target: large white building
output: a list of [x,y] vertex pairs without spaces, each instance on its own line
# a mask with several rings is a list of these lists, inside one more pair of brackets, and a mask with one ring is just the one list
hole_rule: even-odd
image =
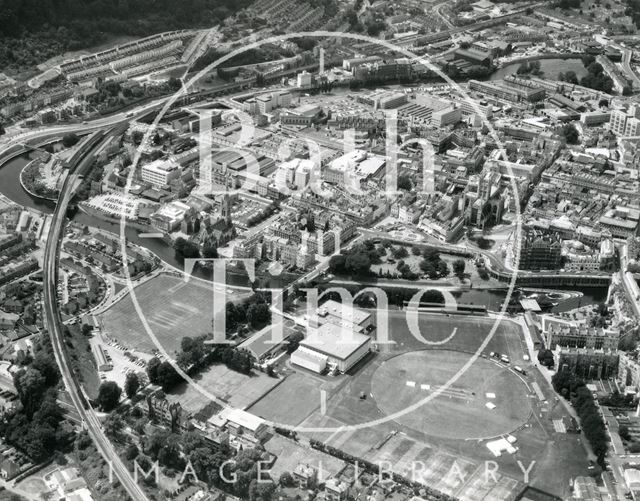
[[322,373],[328,368],[334,368],[341,372],[346,372],[370,352],[371,337],[367,334],[375,328],[375,316],[369,312],[330,300],[319,307],[314,314],[307,317],[309,335],[301,342],[299,348],[291,356],[292,363],[317,373]]
[[361,183],[380,174],[386,163],[385,158],[381,156],[370,154],[363,150],[353,150],[333,160],[323,171],[323,178],[328,183],[344,185],[348,181]]
[[168,159],[159,159],[142,166],[141,171],[141,176],[142,180],[158,187],[168,185],[173,180],[179,178],[181,171],[180,166],[174,160]]
[[610,125],[610,129],[618,136],[626,137],[640,135],[640,107],[633,105],[626,110],[615,110],[611,112]]
[[347,328],[330,323],[326,323],[316,329],[301,342],[299,348],[291,355],[291,362],[315,372],[320,373],[328,367],[334,367],[341,372],[346,372],[369,353],[370,349],[371,338],[367,335],[352,331]]

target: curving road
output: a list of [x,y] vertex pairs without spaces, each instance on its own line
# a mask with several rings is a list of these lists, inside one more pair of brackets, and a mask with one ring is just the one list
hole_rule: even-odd
[[91,151],[102,143],[101,136],[92,135],[84,141],[71,160],[76,172],[69,175],[62,188],[59,200],[52,218],[52,222],[44,253],[43,275],[44,293],[44,307],[46,323],[51,338],[54,354],[67,391],[90,436],[104,460],[111,465],[112,471],[134,501],[147,500],[146,495],[134,480],[109,440],[104,433],[99,419],[89,404],[83,390],[75,378],[64,344],[62,325],[57,304],[56,287],[59,253],[65,225],[66,210],[73,194],[73,187],[78,177],[77,171],[88,162],[92,162]]

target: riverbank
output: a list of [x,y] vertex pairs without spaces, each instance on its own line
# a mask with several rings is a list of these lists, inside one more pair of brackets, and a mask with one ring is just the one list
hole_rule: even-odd
[[22,187],[31,197],[46,201],[53,202],[57,202],[58,196],[52,197],[54,196],[49,197],[36,193],[32,188],[28,187],[25,178],[25,173],[37,162],[42,161],[38,158],[33,160],[23,167],[20,172],[19,180]]

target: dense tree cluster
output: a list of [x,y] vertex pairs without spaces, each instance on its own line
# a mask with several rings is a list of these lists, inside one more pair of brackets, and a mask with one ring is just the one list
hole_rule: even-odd
[[558,7],[562,9],[572,9],[570,8],[578,9],[580,6],[580,0],[559,0],[557,4]]
[[160,385],[165,392],[170,390],[183,381],[182,377],[180,375],[175,369],[169,361],[161,361],[156,356],[155,358],[150,359],[147,366],[147,373],[150,383]]
[[206,336],[201,336],[194,338],[187,336],[181,339],[181,349],[176,358],[176,362],[178,366],[185,370],[198,366],[203,363],[204,363],[205,357],[209,350],[204,343]]
[[462,259],[456,259],[453,263],[453,270],[456,276],[460,278],[464,276],[466,264],[464,260]]
[[434,279],[443,278],[449,275],[450,271],[446,262],[440,258],[439,252],[435,249],[431,248],[426,248],[423,252],[423,258],[419,265],[422,272],[429,276],[429,278]]
[[550,349],[541,349],[538,353],[537,357],[540,364],[547,367],[551,369],[554,367],[555,363],[553,353]]
[[630,16],[633,20],[636,27],[640,27],[640,0],[626,0],[627,7],[625,11],[625,15]]
[[109,412],[117,407],[122,391],[122,390],[115,381],[105,381],[100,385],[97,400],[97,402],[101,410],[105,412]]
[[611,93],[614,85],[612,79],[605,73],[601,64],[594,61],[587,65],[588,74],[580,80],[580,85],[596,90]]
[[97,45],[107,40],[107,34],[115,35],[144,36],[164,31],[192,27],[207,27],[217,24],[233,13],[249,4],[250,0],[182,0],[178,2],[167,0],[3,0],[0,4],[0,67],[10,66],[21,67],[35,65],[66,50],[77,50]]
[[599,463],[602,465],[607,451],[608,437],[604,421],[591,392],[586,386],[584,380],[578,377],[569,370],[563,370],[558,372],[553,376],[552,381],[555,390],[565,398],[570,399],[573,406],[576,410],[579,417],[583,431],[590,443],[594,452],[598,458]]
[[197,259],[201,257],[198,245],[192,242],[181,237],[179,237],[173,242],[175,259],[179,262],[183,264],[185,259]]
[[21,404],[18,408],[4,414],[0,423],[0,435],[10,444],[15,446],[36,461],[41,461],[50,457],[58,450],[65,450],[73,443],[74,431],[63,423],[62,411],[57,402],[57,392],[56,388],[59,378],[59,374],[48,337],[44,336],[34,344],[34,353],[29,365],[14,374],[14,382]]
[[126,376],[124,389],[126,394],[128,398],[132,398],[137,392],[140,387],[140,381],[138,376],[135,372],[131,372]]
[[371,261],[371,254],[358,246],[356,248],[345,251],[341,254],[332,256],[329,263],[329,268],[331,272],[337,275],[351,275],[363,277],[369,275],[372,262]]
[[227,302],[225,310],[225,327],[227,332],[235,332],[247,323],[254,328],[259,328],[269,323],[271,319],[271,313],[269,305],[264,295],[260,293],[256,293],[247,300],[240,303]]
[[180,435],[160,429],[143,439],[142,451],[132,450],[129,455],[136,458],[141,467],[147,470],[153,461],[157,461],[161,466],[182,472],[188,459],[199,480],[243,499],[270,501],[276,485],[269,479],[267,473],[263,471],[260,484],[258,480],[258,461],[265,460],[265,452],[261,449],[244,449],[237,453],[225,442],[219,445],[214,445],[196,432],[187,432]]
[[561,128],[560,134],[565,138],[567,144],[573,144],[571,145],[579,144],[580,140],[579,139],[579,133],[574,124],[569,123]]
[[250,374],[254,363],[254,359],[250,352],[244,349],[238,348],[228,345],[219,345],[215,351],[213,360],[222,362],[231,369],[244,374]]
[[517,70],[517,75],[526,75],[530,74],[535,75],[539,75],[543,73],[541,69],[541,65],[540,61],[536,60],[535,61],[525,62],[521,63]]
[[568,72],[561,72],[559,73],[557,78],[559,81],[563,81],[568,83],[571,84],[579,84],[579,81],[577,76],[575,72],[571,70],[566,71]]

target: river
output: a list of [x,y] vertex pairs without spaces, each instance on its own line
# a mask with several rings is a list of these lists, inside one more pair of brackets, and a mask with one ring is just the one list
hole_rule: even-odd
[[[586,75],[587,71],[583,64],[581,59],[578,58],[574,59],[540,59],[541,70],[545,73],[539,77],[556,80],[559,72],[574,71],[579,79]],[[502,79],[506,76],[516,73],[522,63],[509,64],[499,69],[491,75],[490,80],[497,80]]]

